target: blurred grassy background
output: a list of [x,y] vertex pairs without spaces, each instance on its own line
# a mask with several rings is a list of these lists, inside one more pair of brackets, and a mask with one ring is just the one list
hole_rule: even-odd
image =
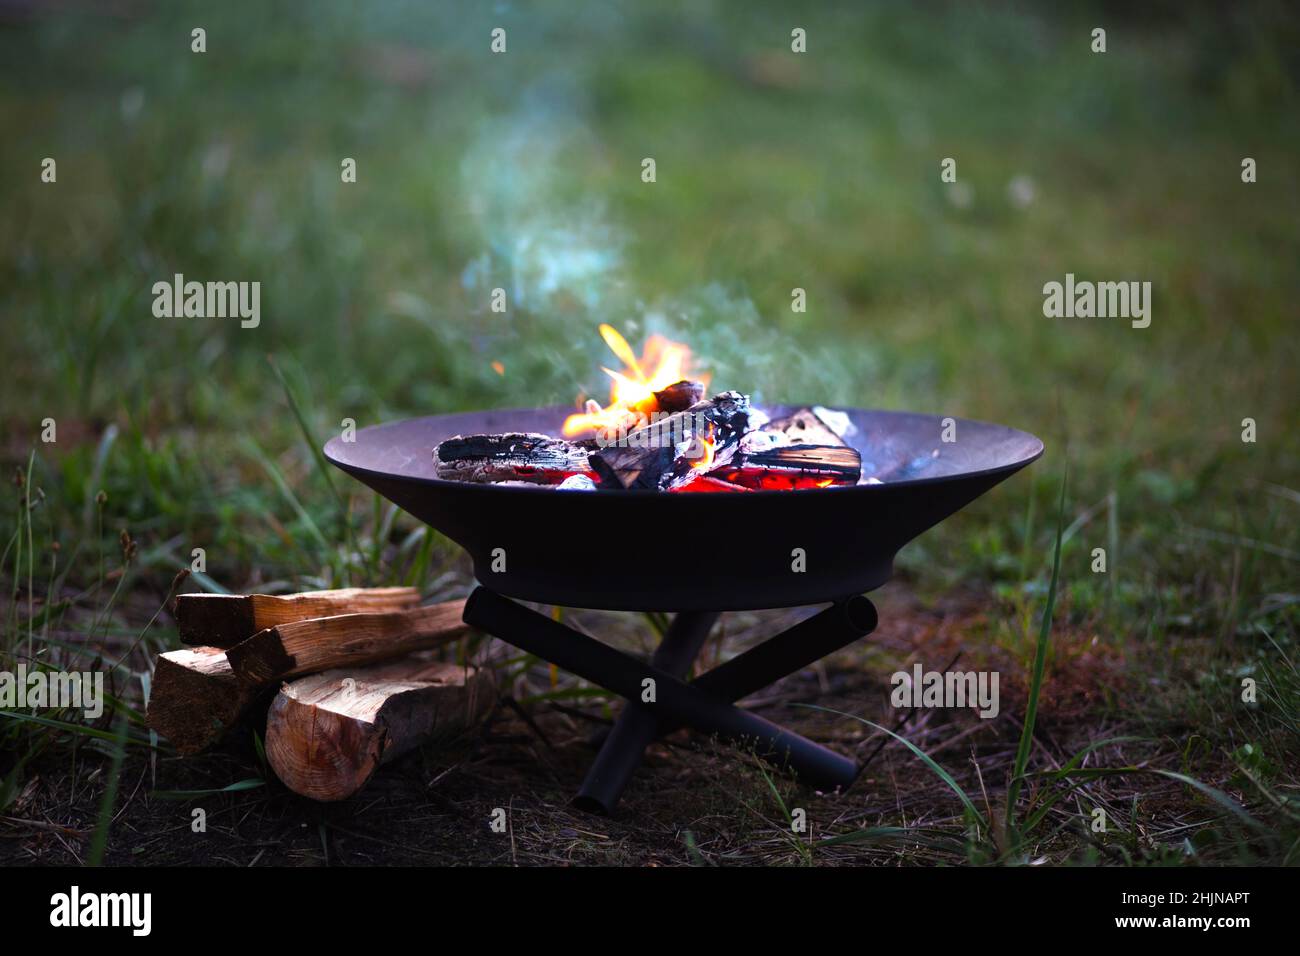
[[[1054,485],[1068,460],[1077,557],[1065,572],[1084,611],[1104,597],[1135,612],[1128,625],[1144,631],[1186,618],[1207,634],[1291,613],[1297,556],[1297,184],[1297,19],[1285,4],[1100,6],[834,5],[792,15],[778,3],[560,4],[55,4],[7,2],[1,9],[0,312],[7,363],[0,387],[7,466],[32,464],[41,494],[34,524],[64,549],[58,573],[84,576],[67,556],[103,522],[105,536],[129,527],[160,576],[196,543],[208,547],[210,576],[229,587],[314,576],[325,582],[375,573],[333,547],[343,530],[266,358],[282,366],[317,436],[398,416],[571,400],[583,389],[604,397],[598,322],[611,321],[634,341],[654,329],[689,341],[717,383],[766,398],[916,409],[1005,422],[1046,438],[1046,463],[906,551],[903,568],[937,590],[961,579],[1039,590]],[[1071,271],[1082,278],[1151,280],[1153,324],[1043,318],[1042,285]],[[261,280],[262,326],[244,331],[235,320],[153,318],[151,285],[178,272],[197,280]],[[1085,569],[1089,548],[1114,546],[1104,587]],[[509,314],[488,311],[489,290],[508,289]],[[58,420],[57,446],[36,440],[44,417]],[[488,53],[492,27],[508,30],[508,53]],[[940,183],[940,160],[957,159],[959,185]],[[58,159],[57,185],[39,182],[42,157]],[[790,53],[791,27],[807,29],[808,53]],[[1241,183],[1241,157],[1258,160],[1259,182]],[[358,183],[340,183],[341,158],[357,159]],[[1092,54],[1089,32],[1107,27],[1108,53]],[[1258,420],[1258,444],[1238,440],[1245,416]],[[640,160],[656,158],[658,183],[641,183]],[[207,53],[190,52],[192,27],[207,29]],[[790,311],[794,286],[808,290],[807,313]],[[4,515],[9,540],[23,509]]]
[[[135,696],[155,652],[176,640],[159,608],[194,546],[207,549],[207,571],[185,587],[269,590],[404,581],[435,595],[463,594],[470,581],[455,548],[317,462],[312,448],[352,417],[360,426],[409,415],[560,402],[606,391],[597,323],[608,320],[635,342],[654,330],[689,342],[715,382],[765,399],[913,409],[1004,422],[1044,437],[1047,457],[903,551],[898,589],[932,608],[956,593],[970,598],[956,646],[1017,676],[1028,671],[1048,573],[1059,480],[1070,471],[1053,677],[1078,688],[1087,708],[1048,707],[1064,750],[1121,730],[1151,741],[1141,756],[1229,788],[1288,833],[1264,849],[1234,838],[1209,851],[1214,861],[1295,860],[1300,727],[1297,364],[1300,19],[1287,3],[1219,4],[828,4],[793,14],[778,2],[229,4],[0,0],[0,461],[18,488],[0,514],[5,609],[0,664],[104,665],[120,695],[98,728],[22,715],[0,726],[0,807],[17,806],[25,765],[66,764],[64,743],[110,754],[109,719],[125,719],[131,746],[154,752]],[[1042,286],[1070,272],[1082,279],[1151,281],[1155,295],[1150,329],[1119,320],[1044,318]],[[220,319],[154,319],[151,287],[179,272],[189,279],[262,282],[260,328]],[[1185,786],[1171,824],[1132,858],[1196,862],[1210,817]],[[218,789],[249,770],[216,760],[184,764]],[[587,701],[594,691],[551,676],[550,697]],[[1237,706],[1242,676],[1261,680],[1261,706]],[[1122,690],[1087,659],[1124,662]],[[944,798],[905,783],[925,815]],[[508,289],[509,313],[489,311],[493,287]],[[1053,859],[1088,858],[1087,834]],[[490,54],[489,32],[506,28],[508,53]],[[1108,53],[1089,52],[1093,27],[1107,28]],[[942,158],[957,159],[958,184],[940,183]],[[791,28],[807,30],[808,53],[790,53]],[[1091,573],[1092,548],[1108,549],[1108,573]],[[1242,157],[1258,161],[1258,183],[1241,183]],[[57,184],[39,181],[45,156],[58,160]],[[342,158],[356,158],[358,182],[340,183]],[[207,53],[189,51],[193,27],[207,29]],[[42,419],[57,420],[58,443],[39,441]],[[656,159],[658,182],[641,182],[641,158]],[[1258,443],[1240,442],[1244,417],[1258,422]],[[807,313],[790,310],[792,288],[807,289]],[[100,808],[96,833],[109,832],[112,797]],[[1138,818],[1138,790],[1113,797]],[[849,705],[877,713],[869,693]]]

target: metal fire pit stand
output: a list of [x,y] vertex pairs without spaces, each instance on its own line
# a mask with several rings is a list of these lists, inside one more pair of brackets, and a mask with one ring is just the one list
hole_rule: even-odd
[[[826,790],[848,786],[858,774],[856,762],[734,705],[737,701],[810,664],[873,631],[877,623],[876,609],[866,597],[854,596],[843,600],[688,683],[684,681],[720,612],[679,612],[649,664],[638,660],[481,586],[470,595],[463,614],[464,622],[626,698],[628,703],[606,739],[574,803],[589,812],[612,814],[623,790],[641,760],[647,746],[658,736],[684,725],[753,750],[759,755],[789,769],[809,785]],[[655,703],[640,702],[645,678],[654,679]]]

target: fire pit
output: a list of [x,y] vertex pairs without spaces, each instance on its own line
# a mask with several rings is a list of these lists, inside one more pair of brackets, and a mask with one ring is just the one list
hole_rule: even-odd
[[[478,412],[407,420],[358,430],[352,443],[335,438],[324,448],[327,459],[468,550],[479,582],[498,593],[535,602],[614,610],[715,611],[802,606],[868,592],[890,578],[893,557],[904,544],[1040,456],[1043,444],[1034,436],[1007,427],[963,420],[953,421],[956,442],[943,443],[944,421],[937,416],[885,411],[845,410],[857,430],[848,440],[874,474],[883,474],[882,484],[727,494],[668,494],[651,491],[569,492],[523,485],[478,484],[437,478],[431,450],[446,439],[463,434],[522,432],[559,434],[568,408]],[[767,406],[774,418],[798,406]]]
[[[588,399],[582,412],[551,408],[445,415],[370,427],[324,448],[327,459],[467,549],[481,585],[467,600],[463,621],[625,697],[629,702],[601,749],[575,801],[586,809],[610,814],[651,740],[681,724],[750,747],[822,789],[846,787],[859,771],[854,761],[734,706],[735,702],[874,630],[876,609],[863,595],[889,579],[895,554],[906,543],[1042,454],[1038,438],[1003,426],[910,413],[798,406],[754,407],[745,394],[729,390],[704,399],[707,382],[686,378],[689,350],[656,335],[639,358],[614,328],[600,326],[606,342],[623,363],[605,407]],[[678,612],[650,663],[640,662],[508,598],[572,607]],[[722,611],[823,604],[831,607],[687,684],[684,679]]]
[[[526,485],[479,484],[437,478],[431,448],[456,435],[520,432],[560,435],[569,409],[555,408],[450,414],[362,428],[350,443],[336,437],[324,447],[328,460],[467,549],[480,584],[467,603],[464,621],[625,697],[629,703],[601,751],[576,801],[589,810],[610,813],[653,737],[683,724],[754,748],[821,789],[848,786],[858,771],[853,761],[734,706],[735,702],[874,630],[876,610],[863,595],[889,579],[894,556],[904,544],[1039,457],[1043,443],[1033,436],[1005,426],[893,411],[843,410],[856,429],[847,440],[882,483],[801,490],[759,490],[741,494],[676,494],[653,491],[567,492]],[[642,663],[508,598],[574,607],[680,612],[650,664]],[[720,611],[824,604],[832,607],[689,683],[683,681]],[[772,417],[793,413],[799,406],[767,408]],[[641,703],[649,679],[653,681],[655,703]]]

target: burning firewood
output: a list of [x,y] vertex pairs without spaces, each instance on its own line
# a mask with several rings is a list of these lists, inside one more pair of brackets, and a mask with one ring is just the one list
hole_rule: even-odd
[[655,408],[651,410],[669,414],[687,410],[703,399],[704,389],[702,382],[683,380],[653,393]]
[[449,736],[479,721],[491,706],[495,694],[490,672],[412,656],[374,666],[330,670],[284,684],[269,709],[265,739],[266,759],[282,782],[297,794],[321,801],[343,800],[361,790],[379,766],[433,738]]
[[441,478],[474,482],[520,481],[546,485],[558,485],[573,475],[590,474],[588,455],[595,443],[571,442],[534,433],[508,433],[496,435],[455,436],[441,443],[434,452],[436,474]]
[[398,612],[350,614],[284,623],[262,631],[227,651],[227,657],[237,677],[254,687],[279,679],[312,673],[331,668],[362,665],[445,644],[464,635],[468,629],[461,619],[465,601],[460,600]]
[[861,475],[861,456],[855,449],[842,445],[807,445],[801,444],[774,448],[758,452],[742,452],[736,455],[730,465],[717,470],[716,478],[751,489],[784,489],[823,488],[835,485],[856,485]]
[[[858,483],[861,476],[861,458],[844,440],[856,430],[848,414],[818,406],[803,407],[773,422],[738,391],[722,392],[709,401],[702,400],[706,383],[688,377],[689,349],[652,335],[639,358],[618,331],[602,323],[599,333],[624,364],[623,372],[604,369],[613,381],[609,405],[587,398],[581,411],[565,418],[563,432],[573,442],[532,433],[458,436],[443,442],[433,453],[438,477],[501,484],[535,483],[565,491],[638,490],[713,492],[738,490],[815,488]],[[779,449],[797,447],[806,450],[762,457]]]
[[615,442],[592,453],[589,461],[603,487],[669,490],[688,483],[698,475],[729,462],[748,427],[749,399],[738,392],[728,391],[696,404],[686,411],[658,418],[649,425],[618,436]]
[[279,596],[260,594],[245,595],[185,594],[177,596],[174,612],[181,641],[187,644],[227,649],[260,631],[284,623],[308,618],[351,613],[391,611],[417,606],[420,599],[419,590],[409,587],[355,588],[315,591]]
[[707,493],[730,492],[748,492],[753,489],[720,479],[711,474],[707,475],[702,475],[697,476],[685,484],[673,489],[674,493]]

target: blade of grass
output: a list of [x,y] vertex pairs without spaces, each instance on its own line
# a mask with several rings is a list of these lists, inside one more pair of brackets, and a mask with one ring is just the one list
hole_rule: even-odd
[[692,831],[688,829],[683,832],[683,839],[693,866],[709,866],[716,865],[704,857],[699,849]]
[[1076,782],[1069,778],[1081,772],[1080,763],[1086,755],[1105,746],[1120,743],[1140,741],[1144,738],[1129,736],[1122,736],[1095,741],[1076,753],[1066,765],[1058,770],[1035,773],[1029,776],[1041,776],[1053,782],[1065,781],[1069,784],[1065,789],[1055,792],[1041,804],[1025,819],[1022,829],[1024,833],[1031,833],[1058,802],[1079,787],[1087,783],[1090,777]]
[[27,601],[28,609],[28,653],[31,658],[35,653],[35,629],[33,625],[34,613],[34,570],[36,557],[33,542],[31,494],[31,484],[35,453],[34,448],[29,457],[24,488],[24,511],[26,522],[28,561]]
[[[20,722],[36,724],[64,731],[83,736],[92,737],[114,743],[117,739],[114,733],[78,724],[40,716],[32,714],[26,714],[5,710],[0,710],[0,717],[8,718]],[[129,737],[126,742],[138,744],[145,742]],[[122,724],[129,722],[123,718]]]
[[118,720],[115,733],[111,736],[115,744],[108,772],[106,788],[100,804],[96,825],[86,862],[88,866],[101,866],[105,855],[109,830],[113,819],[113,813],[118,791],[127,735],[126,731],[127,723],[123,718]]
[[117,439],[119,432],[118,426],[114,423],[110,423],[105,430],[97,447],[93,466],[85,488],[85,494],[82,517],[83,533],[88,536],[93,532],[96,507],[96,497],[102,485],[103,475],[110,452]]
[[1272,830],[1249,814],[1243,807],[1225,793],[1191,777],[1172,771],[1160,769],[1149,769],[1145,771],[1180,782],[1197,790],[1227,811],[1243,823],[1256,831],[1271,834]]
[[289,486],[279,468],[266,455],[256,441],[249,436],[245,436],[242,443],[249,454],[259,463],[313,537],[327,554],[330,549],[329,542]]
[[960,799],[964,806],[977,822],[985,820],[972,800],[950,774],[927,754],[905,738],[888,728],[861,717],[831,708],[808,704],[797,703],[793,706],[806,707],[810,709],[821,710],[850,718],[873,728],[886,734],[902,743],[942,780]]
[[357,545],[354,538],[348,502],[335,483],[331,469],[324,456],[322,446],[313,433],[307,420],[287,379],[272,356],[268,356],[268,361],[281,385],[288,403],[319,470],[336,502],[339,510],[339,519],[347,540],[350,554],[362,554]]
[[1058,509],[1053,564],[1051,578],[1036,645],[1030,689],[1022,730],[1007,796],[1005,824],[1007,829],[1011,833],[1015,808],[1032,744],[1033,733],[1041,691],[1053,613],[1059,582],[1061,551],[1068,473],[1062,477]]
[[806,864],[811,865],[813,861],[811,848],[803,843],[792,829],[793,819],[792,815],[773,780],[766,770],[760,765],[758,769],[774,798],[787,824],[791,829],[790,833],[785,835],[793,844]]
[[820,840],[813,844],[814,849],[838,845],[897,840],[912,842],[931,848],[959,852],[963,850],[963,845],[958,841],[940,836],[928,836],[907,827],[897,827],[884,826],[860,829]]
[[168,800],[190,800],[198,797],[226,793],[240,792],[259,788],[265,786],[265,780],[258,778],[248,778],[220,788],[197,789],[193,790],[164,790],[154,791],[152,795],[157,798]]

